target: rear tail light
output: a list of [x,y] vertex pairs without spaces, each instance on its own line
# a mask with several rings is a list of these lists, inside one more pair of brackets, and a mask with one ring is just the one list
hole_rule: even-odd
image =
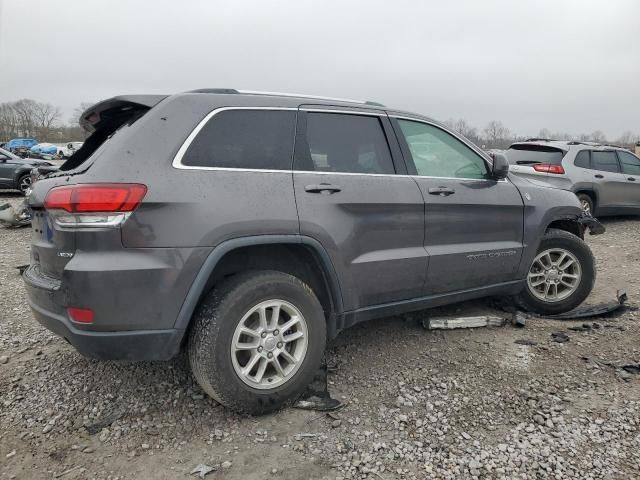
[[94,319],[94,311],[90,309],[84,308],[70,307],[67,308],[67,312],[72,321],[77,323],[81,323],[88,324],[93,323]]
[[136,209],[146,194],[147,186],[140,184],[79,184],[52,188],[48,193],[43,206],[49,211],[60,226],[113,226],[118,225],[127,218],[130,213]]
[[537,164],[533,165],[534,170],[540,172],[556,174],[564,174],[565,172],[564,168],[560,165],[548,164]]

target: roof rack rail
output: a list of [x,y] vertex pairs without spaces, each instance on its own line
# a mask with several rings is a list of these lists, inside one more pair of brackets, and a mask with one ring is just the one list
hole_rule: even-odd
[[218,94],[238,94],[239,92],[238,90],[229,88],[205,88],[201,89],[197,89],[188,91],[185,93],[197,93]]
[[238,94],[259,95],[276,96],[289,97],[306,98],[320,100],[336,101],[361,104],[378,107],[386,107],[382,104],[374,101],[366,101],[328,97],[293,93],[273,92],[263,91],[241,90],[226,88],[204,88],[202,89],[197,89],[188,91],[185,93],[196,93],[219,94]]
[[548,142],[552,141],[556,141],[558,140],[547,138],[542,138],[532,137],[524,140],[525,142],[540,141],[544,141]]

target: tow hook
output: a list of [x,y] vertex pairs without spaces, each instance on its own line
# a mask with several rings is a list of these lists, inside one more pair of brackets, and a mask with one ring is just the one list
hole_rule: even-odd
[[582,214],[578,219],[578,223],[580,223],[584,228],[588,228],[591,235],[597,235],[605,233],[606,229],[597,219],[590,215],[586,214]]

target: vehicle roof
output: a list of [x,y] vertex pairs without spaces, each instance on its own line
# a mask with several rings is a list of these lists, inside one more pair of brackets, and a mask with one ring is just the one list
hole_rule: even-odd
[[566,152],[570,150],[594,149],[601,150],[609,150],[613,149],[620,150],[628,150],[623,147],[616,145],[602,143],[583,141],[562,140],[546,139],[541,139],[535,138],[533,139],[529,139],[524,141],[514,142],[509,148],[516,146],[525,146],[530,145],[554,147],[562,150]]
[[221,103],[231,106],[260,106],[267,106],[290,108],[296,108],[301,105],[310,105],[339,107],[356,111],[361,109],[382,111],[395,115],[421,119],[441,125],[442,123],[426,116],[411,112],[388,108],[377,102],[352,100],[291,93],[250,91],[221,88],[211,88],[194,90],[170,95],[143,94],[139,95],[125,95],[109,98],[89,107],[81,116],[80,123],[83,128],[90,132],[94,130],[99,122],[99,115],[103,110],[121,107],[125,109],[127,105],[135,104],[144,107],[151,108],[166,99],[186,96],[201,95],[207,99],[214,106]]

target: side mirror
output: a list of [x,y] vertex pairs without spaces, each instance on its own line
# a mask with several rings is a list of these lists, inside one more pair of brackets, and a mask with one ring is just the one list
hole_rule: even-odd
[[493,177],[497,180],[506,178],[508,176],[509,168],[509,163],[506,156],[501,153],[495,153],[491,155],[493,158],[493,167],[492,171]]
[[8,158],[8,157],[4,155],[0,155],[0,162],[2,163],[6,163],[6,162]]

